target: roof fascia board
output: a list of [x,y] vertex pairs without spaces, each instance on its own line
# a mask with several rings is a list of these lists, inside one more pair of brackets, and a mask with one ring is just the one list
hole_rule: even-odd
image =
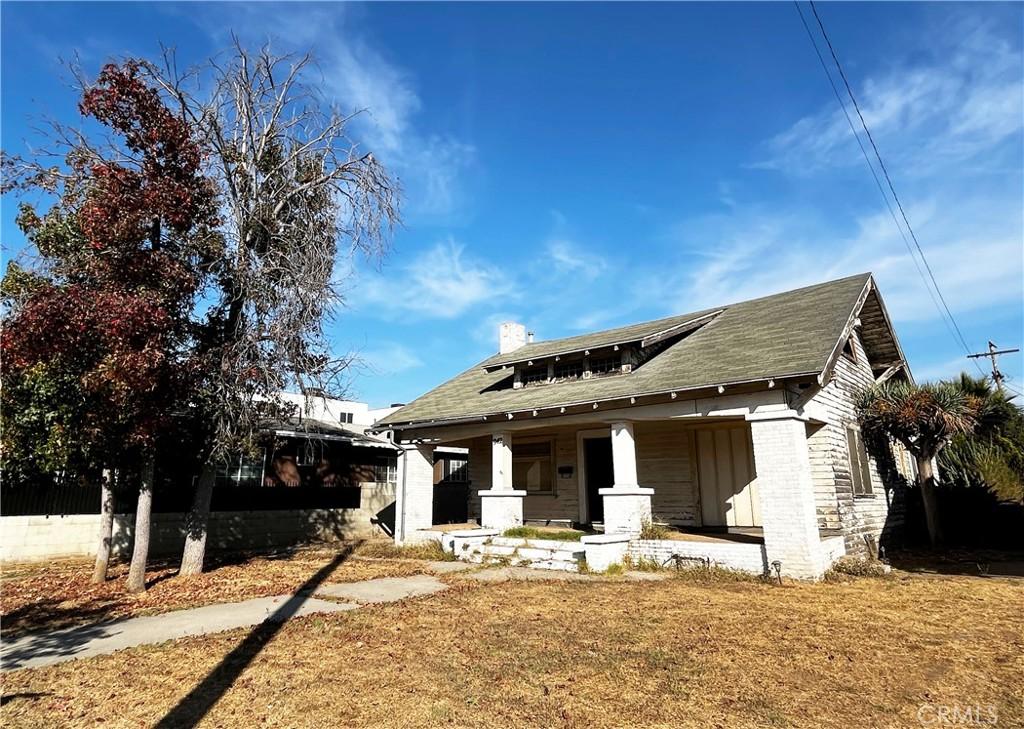
[[629,337],[610,341],[595,346],[570,348],[558,350],[533,357],[524,357],[519,359],[505,360],[489,365],[484,365],[483,369],[488,372],[492,372],[512,366],[529,362],[533,362],[600,349],[638,342],[645,347],[678,333],[682,333],[691,328],[696,328],[706,323],[725,310],[724,308],[677,324],[642,338],[638,337]]
[[854,327],[869,294],[873,287],[873,276],[869,276],[862,289],[851,311],[840,335],[833,347],[822,370],[817,376],[818,386],[824,386],[830,379],[837,360],[847,339],[851,336]]
[[776,387],[781,387],[784,380],[815,378],[819,373],[814,371],[774,376],[768,376],[740,381],[724,382],[719,385],[675,388],[600,398],[593,398],[540,407],[526,407],[457,418],[410,421],[403,423],[386,423],[367,429],[373,432],[394,431],[451,425],[462,425],[483,422],[490,419],[501,420],[519,414],[566,409],[641,398],[665,396],[685,393],[689,395],[703,391],[715,391],[717,387],[731,387],[768,382],[774,382]]
[[661,331],[648,336],[641,340],[641,347],[646,347],[659,342],[676,335],[686,333],[698,328],[723,312],[725,309],[720,309],[696,318],[673,326]]
[[[884,320],[894,343],[900,362],[902,362],[904,371],[911,384],[915,385],[916,383],[910,369],[907,359],[900,343],[883,298],[875,285],[874,290]],[[871,279],[873,283],[873,275]]]

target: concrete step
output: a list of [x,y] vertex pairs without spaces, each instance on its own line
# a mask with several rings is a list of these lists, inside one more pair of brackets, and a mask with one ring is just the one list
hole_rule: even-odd
[[491,545],[517,547],[526,545],[527,541],[525,538],[496,536],[488,540]]
[[584,550],[557,549],[553,549],[526,547],[520,547],[516,553],[518,556],[532,560],[547,560],[552,559],[556,560],[569,561],[577,560],[583,558],[585,554]]
[[512,556],[518,548],[514,546],[509,546],[489,544],[485,544],[472,551],[477,551],[488,556]]
[[574,560],[570,561],[566,560],[544,560],[540,561],[530,561],[529,568],[548,570],[575,572],[579,572],[579,563]]

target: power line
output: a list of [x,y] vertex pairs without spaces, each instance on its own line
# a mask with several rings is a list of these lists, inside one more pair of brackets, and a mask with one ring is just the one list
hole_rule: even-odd
[[854,93],[832,43],[829,37],[813,0],[809,0],[809,4],[828,47],[865,132],[872,147],[889,189],[910,235],[932,282],[935,290],[965,352],[970,354],[970,347],[967,343],[943,295],[932,270],[894,187],[890,176],[858,103]]
[[956,335],[940,305],[911,246],[911,244],[898,219],[886,192],[866,150],[849,113],[846,105],[833,79],[832,74],[819,48],[813,33],[808,25],[800,7],[798,0],[794,0],[794,4],[813,48],[845,117],[880,193],[899,233],[934,305],[939,313],[942,320],[951,335],[956,339]]
[[[798,0],[793,0],[796,9],[821,66],[826,76],[882,197],[897,229],[940,317],[953,339],[969,354],[970,350],[943,296],[928,262],[899,200],[879,152],[829,38],[812,0],[811,7],[847,90],[874,151],[894,199],[928,273],[927,278],[897,217],[891,203],[850,115],[821,51],[800,7]],[[980,373],[985,374],[979,365],[974,362]]]

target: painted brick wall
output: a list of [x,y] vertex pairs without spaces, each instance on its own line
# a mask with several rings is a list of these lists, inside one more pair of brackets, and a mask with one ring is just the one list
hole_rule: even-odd
[[766,552],[768,561],[781,560],[783,573],[795,577],[816,579],[822,575],[822,560],[807,439],[807,428],[804,422],[795,418],[751,420],[751,435],[757,472]]
[[765,573],[767,566],[764,546],[759,544],[685,541],[669,540],[632,540],[629,544],[628,555],[635,560],[641,559],[652,560],[664,565],[675,554],[685,557],[698,558],[709,558],[714,566],[738,570],[760,575]]
[[404,455],[399,457],[398,464],[396,503],[396,525],[395,536],[398,543],[404,542],[419,530],[426,529],[432,526],[434,478],[433,459],[433,446],[426,445],[406,446]]

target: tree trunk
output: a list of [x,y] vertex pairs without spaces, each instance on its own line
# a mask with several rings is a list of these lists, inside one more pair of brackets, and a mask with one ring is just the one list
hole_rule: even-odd
[[106,582],[112,543],[114,502],[113,481],[115,471],[104,468],[101,479],[101,503],[99,537],[93,576],[91,582],[96,583]]
[[211,498],[216,476],[216,465],[208,461],[203,467],[195,493],[192,508],[186,519],[186,538],[179,575],[184,576],[200,574],[203,570],[207,535],[208,531]]
[[149,451],[146,455],[142,466],[139,493],[137,503],[135,522],[133,553],[128,575],[127,586],[128,591],[134,593],[144,592],[146,588],[145,583],[146,564],[148,559],[152,500],[153,496],[155,459],[153,454]]
[[938,546],[944,541],[940,522],[936,497],[934,489],[935,485],[933,462],[932,458],[916,456],[918,472],[918,484],[921,490],[922,501],[930,543],[933,548]]

